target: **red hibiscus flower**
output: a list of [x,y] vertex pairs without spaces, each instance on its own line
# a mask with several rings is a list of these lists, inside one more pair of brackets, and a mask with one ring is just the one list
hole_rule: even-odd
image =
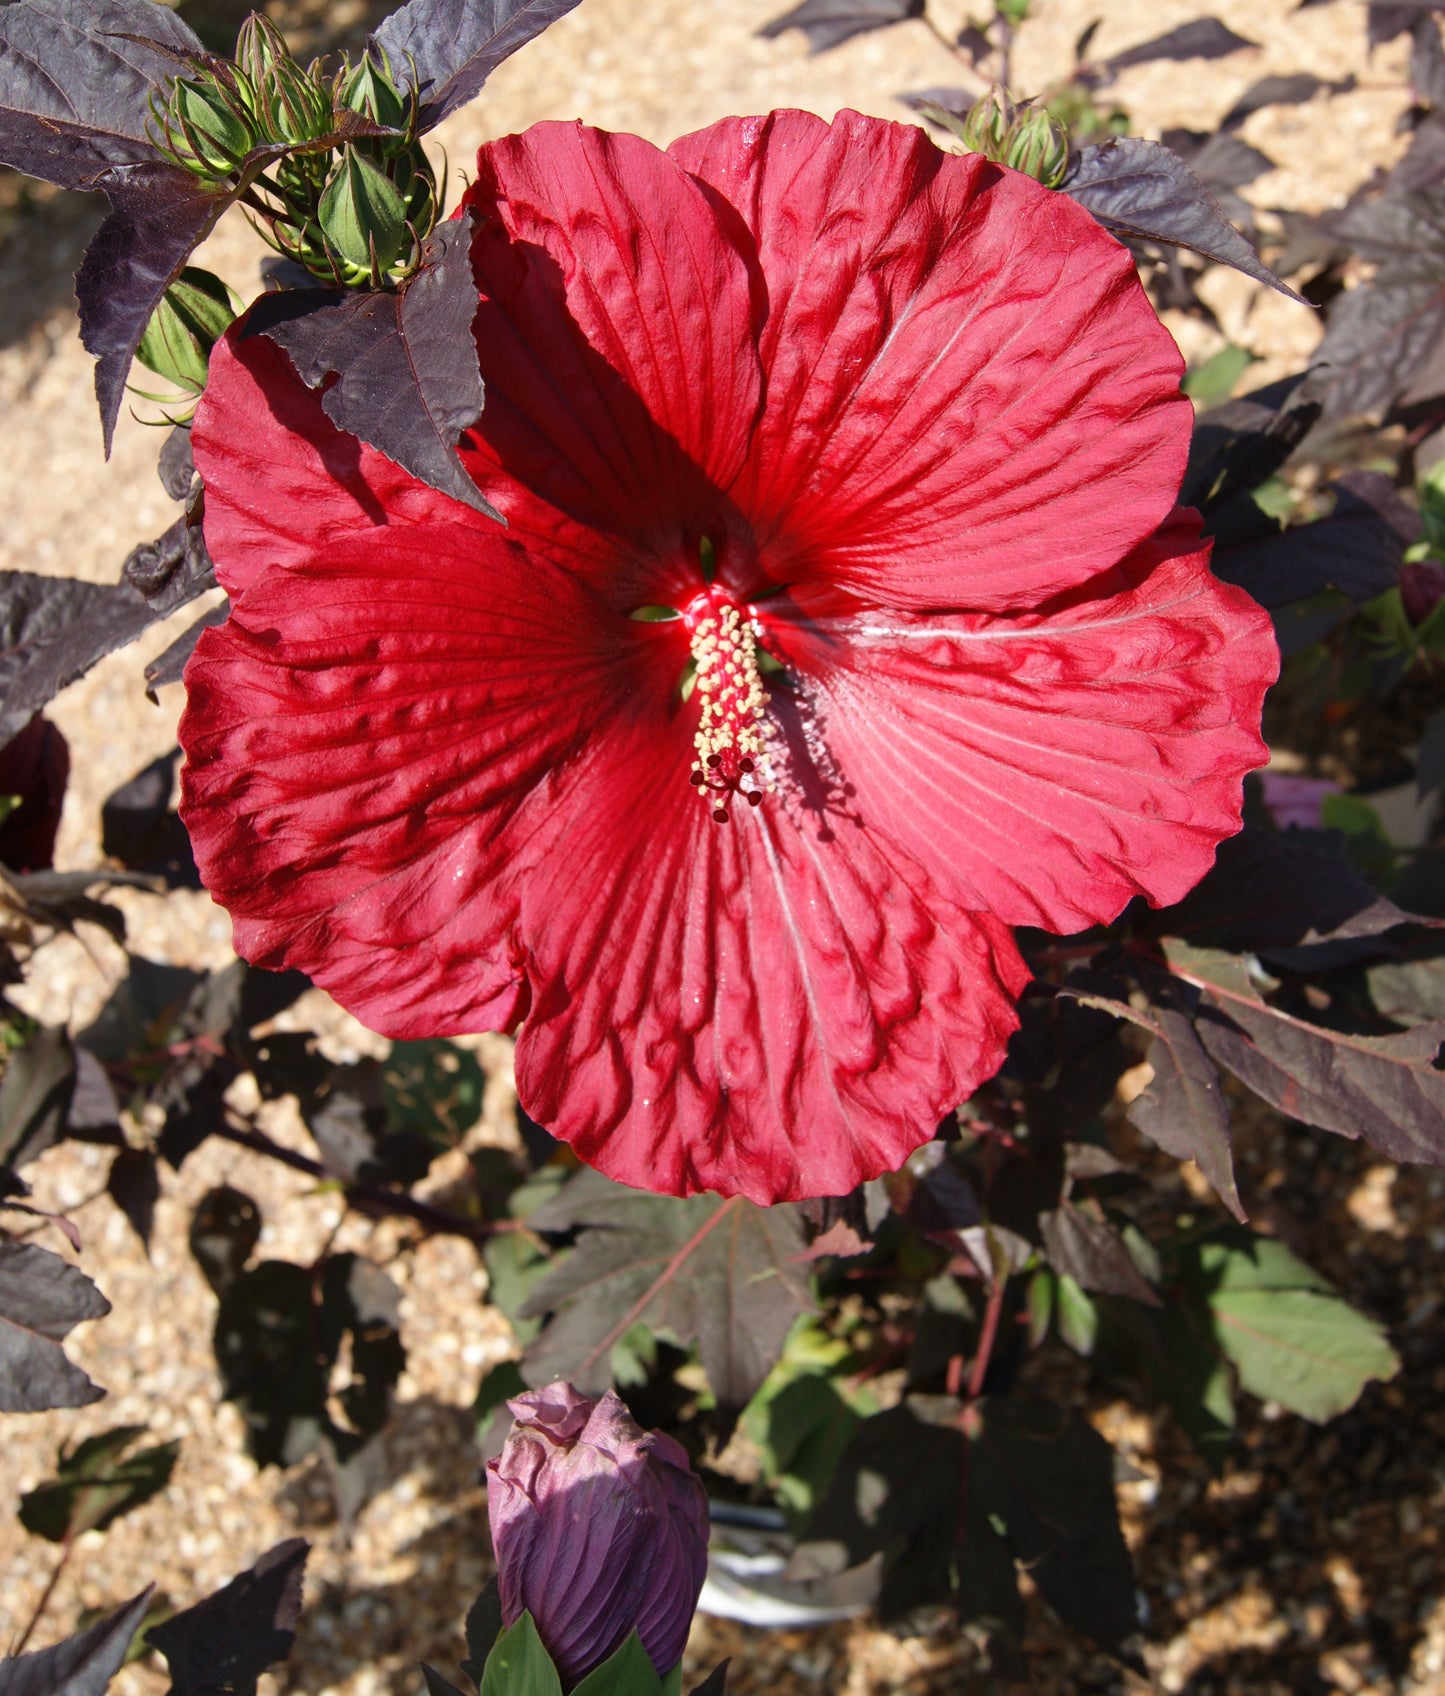
[[207,538],[235,604],[227,625],[206,632],[187,671],[185,815],[205,882],[233,914],[237,950],[260,965],[301,967],[377,1031],[411,1039],[518,1025],[518,1093],[529,1112],[612,1177],[655,1190],[740,1192],[760,1201],[839,1192],[901,1160],[1000,1063],[1025,974],[1009,926],[1074,929],[1114,918],[1132,896],[1179,899],[1239,824],[1242,773],[1263,762],[1258,713],[1278,663],[1267,617],[1211,575],[1195,516],[1172,510],[1191,434],[1174,344],[1153,315],[1125,250],[1066,198],[979,158],[943,155],[916,129],[863,117],[783,113],[717,124],[663,152],[634,137],[550,124],[485,147],[471,192],[486,409],[462,456],[507,529],[431,490],[334,428],[271,342],[239,335],[217,348],[194,442],[207,490]]

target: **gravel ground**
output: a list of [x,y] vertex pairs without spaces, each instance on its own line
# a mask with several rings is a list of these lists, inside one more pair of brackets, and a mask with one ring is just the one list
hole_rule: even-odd
[[[52,1151],[31,1171],[40,1204],[71,1213],[117,1312],[76,1335],[71,1352],[111,1394],[89,1410],[5,1419],[0,1428],[0,1645],[28,1620],[53,1568],[53,1550],[20,1534],[13,1499],[51,1472],[57,1446],[128,1421],[183,1444],[169,1489],[108,1532],[83,1537],[49,1603],[36,1642],[70,1631],[84,1608],[110,1606],[153,1577],[179,1606],[216,1587],[275,1541],[299,1531],[314,1540],[301,1638],[277,1688],[355,1696],[417,1690],[416,1657],[452,1666],[460,1613],[489,1570],[469,1406],[483,1370],[512,1349],[506,1324],[482,1303],[486,1278],[466,1244],[348,1217],[300,1176],[232,1146],[210,1144],[164,1182],[149,1260],[102,1190],[107,1154],[75,1145]],[[1445,1482],[1445,1355],[1441,1344],[1439,1255],[1445,1247],[1445,1176],[1383,1165],[1367,1150],[1261,1119],[1242,1140],[1241,1181],[1260,1219],[1390,1325],[1406,1370],[1325,1431],[1251,1403],[1227,1473],[1211,1483],[1170,1425],[1104,1401],[1091,1414],[1140,1477],[1122,1488],[1128,1528],[1151,1617],[1150,1683],[1122,1673],[1032,1607],[1029,1645],[1039,1691],[1445,1693],[1445,1631],[1440,1524]],[[390,1482],[343,1532],[316,1465],[260,1474],[242,1452],[239,1417],[218,1400],[209,1340],[215,1305],[185,1246],[191,1208],[218,1182],[245,1188],[263,1207],[262,1255],[307,1258],[327,1240],[382,1258],[401,1284],[408,1366],[388,1447]],[[895,92],[956,81],[948,54],[918,22],[810,58],[799,35],[768,42],[754,36],[783,0],[736,0],[724,9],[670,0],[584,0],[579,9],[502,68],[480,100],[437,135],[455,173],[483,139],[546,118],[582,118],[663,141],[726,114],[794,104],[828,115],[845,105],[900,119]],[[111,580],[128,549],[171,517],[153,472],[159,433],[123,420],[111,461],[101,460],[87,361],[77,342],[67,280],[96,217],[94,208],[43,195],[0,229],[0,401],[6,418],[0,565]],[[1402,42],[1367,58],[1360,3],[1293,10],[1293,0],[1218,0],[1212,12],[1261,47],[1219,60],[1127,70],[1115,91],[1142,134],[1213,124],[1257,77],[1301,70],[1359,80],[1355,91],[1251,116],[1243,134],[1279,163],[1247,191],[1258,206],[1328,207],[1401,149],[1395,123],[1408,103]],[[781,1634],[701,1621],[689,1657],[700,1667],[732,1653],[736,1696],[997,1690],[968,1641],[899,1640],[863,1625]],[[75,755],[58,864],[96,864],[99,801],[173,742],[179,688],[151,707],[140,690],[141,667],[178,632],[168,628],[103,664],[54,708]],[[1320,333],[1312,315],[1230,273],[1213,272],[1203,289],[1230,338],[1262,354],[1261,381],[1298,365]],[[229,959],[229,921],[203,894],[125,897],[134,952],[201,968]],[[89,1023],[122,969],[119,951],[89,938],[46,947],[27,1004],[44,1019]],[[1100,0],[1039,0],[1016,48],[1017,82],[1028,92],[1060,75]],[[1199,0],[1114,0],[1094,42],[1104,56],[1201,14]],[[297,1010],[337,1059],[385,1047],[317,993]],[[489,1085],[482,1139],[513,1134],[508,1044],[481,1039]],[[253,276],[261,248],[242,223],[226,223],[201,260],[237,281]],[[120,1696],[161,1696],[164,1673],[142,1662],[117,1679]],[[1191,360],[1220,345],[1210,330],[1174,325]],[[356,5],[325,14],[332,28],[366,23]],[[1186,1207],[1186,1175],[1160,1165]],[[938,0],[940,19],[959,24],[965,8]],[[284,1141],[303,1134],[281,1114],[272,1129]]]

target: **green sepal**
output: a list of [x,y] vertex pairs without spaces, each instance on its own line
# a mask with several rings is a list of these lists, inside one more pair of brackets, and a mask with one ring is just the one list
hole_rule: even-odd
[[529,1612],[524,1611],[515,1623],[499,1634],[487,1658],[479,1686],[480,1696],[562,1696],[561,1680],[556,1667],[541,1641]]
[[356,65],[344,72],[338,87],[338,104],[381,125],[397,129],[404,128],[407,116],[407,100],[391,77],[389,63],[378,64],[368,51]]
[[664,1687],[634,1628],[622,1646],[574,1687],[573,1696],[664,1696]]
[[371,271],[374,251],[376,268],[384,274],[410,245],[406,202],[384,172],[354,146],[345,147],[320,196],[319,217],[327,244],[348,264],[361,271]]
[[186,392],[199,395],[205,387],[210,351],[236,317],[227,286],[216,275],[197,267],[186,267],[168,289],[150,319],[135,356],[144,366]]

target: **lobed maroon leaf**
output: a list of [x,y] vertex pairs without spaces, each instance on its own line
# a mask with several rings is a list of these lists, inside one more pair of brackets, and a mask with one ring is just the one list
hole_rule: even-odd
[[1084,1289],[1126,1298],[1152,1306],[1159,1305],[1159,1296],[1138,1271],[1118,1231],[1105,1218],[1087,1208],[1066,1200],[1059,1208],[1041,1214],[1039,1223],[1049,1264],[1055,1272],[1069,1276]]
[[0,9],[0,162],[63,187],[85,190],[105,186],[100,179],[115,168],[157,163],[159,157],[148,132],[149,99],[188,59],[203,52],[202,44],[175,10],[148,0],[16,0]]
[[160,161],[112,167],[92,185],[104,191],[113,209],[87,247],[75,279],[83,345],[96,358],[95,387],[102,420],[105,450],[109,453],[131,363],[152,314],[196,246],[205,238],[234,197],[232,189],[211,187],[179,167]]
[[1183,901],[1150,917],[1150,930],[1156,934],[1206,941],[1216,948],[1241,951],[1272,951],[1373,936],[1418,919],[1379,894],[1344,861],[1313,845],[1247,824],[1240,834],[1220,844],[1214,868]]
[[542,1232],[579,1231],[578,1241],[567,1259],[539,1283],[520,1310],[522,1317],[553,1316],[524,1356],[524,1377],[535,1386],[563,1376],[589,1394],[611,1386],[610,1349],[638,1322],[674,1337],[681,1347],[696,1344],[712,1390],[725,1409],[743,1407],[776,1364],[793,1321],[812,1308],[805,1257],[807,1243],[800,1216],[792,1205],[761,1208],[742,1198],[705,1194],[684,1199],[629,1189],[586,1169],[528,1219],[529,1226]]
[[471,328],[479,305],[470,259],[472,217],[465,214],[440,226],[428,244],[425,267],[398,293],[357,293],[341,296],[323,290],[293,291],[263,297],[247,317],[240,339],[263,334],[286,351],[302,380],[314,390],[334,378],[322,395],[322,407],[336,426],[370,444],[427,485],[501,521],[464,469],[455,451],[462,433],[479,418],[485,396]]
[[0,1659],[0,1696],[101,1696],[127,1657],[132,1638],[145,1617],[154,1586],[148,1586],[140,1594],[94,1624],[55,1645],[14,1658]]
[[396,75],[414,74],[421,94],[421,130],[428,130],[475,97],[493,70],[516,50],[574,7],[579,0],[409,0],[383,20],[367,45],[385,51]]
[[61,1343],[76,1324],[108,1314],[111,1305],[80,1269],[49,1251],[27,1244],[0,1242],[0,1412],[34,1412],[54,1407],[83,1407],[101,1398],[105,1392],[65,1355]]
[[1160,143],[1133,138],[1114,138],[1082,149],[1061,187],[1114,235],[1187,248],[1214,262],[1226,264],[1294,299],[1300,298],[1264,265],[1246,239],[1229,223],[1216,200],[1176,154]]
[[224,1588],[151,1629],[144,1640],[165,1655],[171,1678],[171,1696],[208,1696],[223,1690],[230,1696],[255,1696],[259,1675],[291,1652],[300,1611],[304,1569],[310,1545],[302,1538],[292,1538],[276,1545]]

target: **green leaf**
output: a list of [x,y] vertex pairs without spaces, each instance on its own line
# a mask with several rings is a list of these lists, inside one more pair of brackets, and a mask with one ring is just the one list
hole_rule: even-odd
[[1315,1422],[1324,1422],[1352,1406],[1369,1380],[1392,1378],[1401,1364],[1380,1327],[1338,1298],[1304,1290],[1237,1289],[1217,1293],[1210,1299],[1220,1346],[1237,1368],[1243,1388],[1264,1399],[1271,1399]]
[[128,1458],[121,1458],[146,1428],[126,1425],[90,1438],[68,1453],[61,1451],[56,1478],[42,1484],[21,1498],[20,1517],[27,1530],[52,1542],[65,1542],[89,1530],[102,1530],[161,1491],[168,1482],[180,1448],[179,1440],[136,1452]]
[[487,1658],[479,1686],[480,1696],[562,1696],[561,1681],[557,1670],[541,1641],[529,1612],[524,1611],[517,1621],[499,1634]]
[[1058,1327],[1062,1339],[1079,1354],[1087,1357],[1092,1354],[1097,1338],[1099,1323],[1097,1307],[1092,1299],[1071,1276],[1063,1274],[1058,1277],[1056,1297]]
[[1228,344],[1186,374],[1180,387],[1199,407],[1206,409],[1219,405],[1231,396],[1240,378],[1257,357],[1245,349],[1233,344]]
[[634,1629],[622,1646],[574,1687],[573,1696],[663,1696],[663,1686]]
[[876,1412],[876,1402],[867,1392],[850,1388],[846,1380],[856,1363],[850,1347],[807,1315],[794,1324],[779,1362],[742,1414],[743,1427],[760,1449],[764,1472],[785,1509],[800,1516],[808,1514],[827,1491],[842,1455],[864,1417]]

